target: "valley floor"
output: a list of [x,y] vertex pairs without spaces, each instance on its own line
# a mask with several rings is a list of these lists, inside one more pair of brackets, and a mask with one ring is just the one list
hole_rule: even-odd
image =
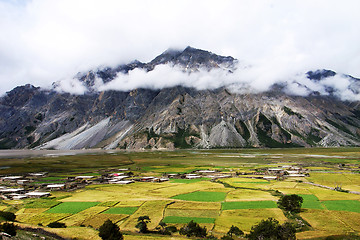
[[[288,221],[300,221],[304,224],[297,234],[297,239],[319,239],[337,235],[358,236],[360,232],[360,193],[360,148],[317,148],[315,149],[248,149],[127,152],[65,154],[44,155],[33,157],[3,157],[0,163],[0,173],[3,177],[16,176],[26,176],[30,173],[46,172],[45,176],[29,178],[29,182],[21,186],[17,183],[2,179],[2,187],[7,188],[23,188],[27,190],[48,191],[47,185],[64,184],[64,188],[51,191],[51,196],[46,198],[26,198],[18,200],[5,199],[0,202],[0,210],[15,212],[18,225],[45,229],[66,238],[87,239],[99,239],[97,230],[107,218],[116,223],[124,234],[126,240],[139,239],[188,239],[176,233],[172,236],[164,236],[156,234],[141,235],[135,227],[139,216],[150,216],[151,222],[147,225],[152,231],[162,222],[178,228],[193,220],[204,226],[216,237],[222,237],[233,224],[246,233],[250,232],[252,226],[269,217],[275,218],[281,223]],[[301,213],[295,216],[290,216],[279,208],[276,203],[281,194],[299,194],[304,200]],[[108,180],[125,174],[134,183],[129,184],[109,184]],[[68,228],[49,228],[45,226],[54,221],[65,223]],[[298,175],[290,176],[294,169],[298,171]],[[76,178],[80,176],[91,176],[91,178]]]

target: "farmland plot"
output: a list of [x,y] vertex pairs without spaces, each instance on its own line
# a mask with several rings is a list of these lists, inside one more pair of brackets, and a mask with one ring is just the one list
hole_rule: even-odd
[[120,227],[121,229],[135,231],[135,226],[137,222],[138,217],[143,216],[149,216],[152,222],[148,224],[148,228],[150,229],[154,229],[164,217],[163,215],[165,208],[172,201],[147,201],[133,214],[123,223],[122,223]]
[[86,209],[82,211],[72,215],[60,221],[66,224],[68,226],[80,226],[85,220],[102,212],[109,208],[106,207],[100,206],[95,206]]
[[130,215],[134,213],[138,208],[139,207],[113,207],[111,208],[110,208],[103,213],[108,214],[123,214]]
[[236,201],[257,201],[268,200],[275,201],[279,198],[273,196],[268,192],[259,190],[241,189],[237,189],[231,191],[227,194],[226,199],[227,202]]
[[220,202],[224,200],[226,196],[226,193],[224,192],[214,192],[196,191],[198,192],[194,192],[185,194],[178,195],[171,198],[176,199],[190,201],[211,202]]
[[52,208],[47,211],[49,213],[66,213],[75,214],[82,211],[86,209],[94,206],[98,204],[100,202],[64,202]]
[[229,210],[225,210],[221,212],[220,216],[216,219],[215,224],[215,232],[226,233],[232,225],[238,226],[241,230],[249,232],[252,226],[258,223],[262,220],[271,217],[283,222],[287,219],[286,218],[281,210],[277,208],[270,209],[247,209]]
[[100,213],[100,214],[89,216],[82,224],[86,226],[90,226],[96,229],[97,229],[108,219],[112,221],[113,223],[117,223],[122,220],[126,219],[130,215],[122,214],[110,214]]
[[317,230],[324,231],[328,232],[330,234],[338,234],[350,232],[353,230],[347,225],[331,214],[331,212],[324,210],[312,209],[308,209],[303,212],[301,212],[301,217],[302,217],[308,222],[309,222],[312,227]]

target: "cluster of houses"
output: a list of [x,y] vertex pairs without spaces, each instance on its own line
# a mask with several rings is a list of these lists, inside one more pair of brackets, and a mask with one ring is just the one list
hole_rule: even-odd
[[268,180],[277,180],[287,178],[292,178],[297,177],[295,178],[301,177],[305,177],[309,175],[309,170],[305,169],[301,168],[303,167],[286,165],[284,166],[280,166],[276,168],[268,168],[263,170],[263,174],[262,178]]
[[124,173],[114,173],[109,176],[108,182],[112,184],[129,184],[135,182],[162,182],[169,181],[169,179],[198,179],[203,177],[212,178],[210,179],[225,178],[233,176],[229,174],[223,174],[218,172],[214,170],[199,170],[191,173],[184,174],[180,174],[174,173],[165,174],[161,177],[148,176],[136,177],[131,177],[127,175]]
[[191,173],[185,174],[170,174],[166,175],[170,178],[187,179],[196,179],[204,177],[213,179],[224,178],[228,178],[233,176],[230,174],[224,174],[215,170],[198,170]]
[[36,191],[36,187],[29,187],[31,182],[33,182],[37,179],[45,176],[48,173],[42,172],[44,173],[30,173],[23,176],[5,176],[0,178],[0,182],[4,185],[0,187],[0,197],[5,200],[20,200],[26,198],[37,198],[46,197],[50,196],[50,192],[44,191]]
[[196,179],[204,177],[214,179],[232,177],[230,174],[224,174],[214,170],[200,170],[185,174],[165,174],[161,177],[147,176],[133,176],[133,173],[126,168],[122,169],[117,169],[112,173],[104,174],[101,176],[88,175],[72,176],[67,178],[61,183],[51,183],[51,180],[47,183],[43,183],[42,178],[48,175],[46,172],[40,173],[30,173],[20,176],[4,176],[0,178],[0,196],[2,199],[9,200],[18,200],[26,198],[34,198],[47,197],[51,195],[51,191],[58,190],[67,190],[69,191],[83,187],[90,184],[130,184],[136,182],[162,182],[169,181],[170,178],[175,179]]
[[[0,178],[0,182],[4,186],[0,186],[0,197],[3,199],[10,199],[17,200],[25,198],[37,198],[50,196],[50,192],[54,190],[69,190],[81,188],[89,184],[130,184],[136,182],[162,182],[169,181],[169,179],[198,179],[204,177],[212,179],[216,179],[233,177],[234,173],[223,173],[216,170],[198,170],[190,173],[180,174],[175,173],[165,174],[161,177],[147,176],[133,176],[133,173],[126,168],[122,169],[116,169],[115,173],[110,173],[99,176],[84,175],[68,177],[63,183],[42,183],[38,180],[47,175],[47,173],[30,173],[23,176],[4,176]],[[257,175],[262,175],[257,178],[262,178],[268,180],[277,180],[292,177],[303,177],[308,176],[309,171],[297,166],[281,166],[274,168],[266,168],[257,173]]]

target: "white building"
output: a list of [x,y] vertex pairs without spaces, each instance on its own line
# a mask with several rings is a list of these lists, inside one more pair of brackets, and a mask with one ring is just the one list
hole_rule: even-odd
[[50,184],[45,187],[48,188],[51,190],[56,190],[63,189],[65,186],[65,184]]
[[25,195],[31,198],[37,198],[46,197],[50,196],[50,192],[34,192],[36,191],[32,192],[25,193]]

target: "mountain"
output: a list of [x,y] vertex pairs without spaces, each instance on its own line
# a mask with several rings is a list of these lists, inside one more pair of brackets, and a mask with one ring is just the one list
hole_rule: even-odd
[[[175,66],[186,74],[219,69],[230,74],[237,70],[239,61],[231,57],[220,56],[207,51],[188,47],[184,50],[168,50],[147,64],[136,61],[113,68],[108,67],[77,74],[76,78],[87,88],[86,94],[78,95],[56,91],[60,83],[53,83],[54,89],[47,90],[29,85],[16,87],[0,99],[0,148],[71,149],[94,148],[152,149],[242,147],[299,147],[360,146],[360,101],[344,101],[340,99],[337,90],[329,85],[325,85],[324,90],[316,91],[303,83],[294,81],[291,83],[303,86],[310,94],[306,96],[298,96],[287,93],[288,83],[274,84],[268,91],[260,93],[239,93],[231,91],[225,86],[213,89],[200,90],[192,87],[176,86],[158,89],[138,88],[127,91],[98,91],[95,83],[100,80],[104,84],[111,82],[121,74],[125,75],[138,68],[149,73],[159,66],[164,65]],[[325,83],[334,77],[341,76],[350,83],[346,90],[352,94],[359,94],[360,80],[347,75],[342,75],[330,70],[319,70],[306,72],[306,79],[312,83]]]

